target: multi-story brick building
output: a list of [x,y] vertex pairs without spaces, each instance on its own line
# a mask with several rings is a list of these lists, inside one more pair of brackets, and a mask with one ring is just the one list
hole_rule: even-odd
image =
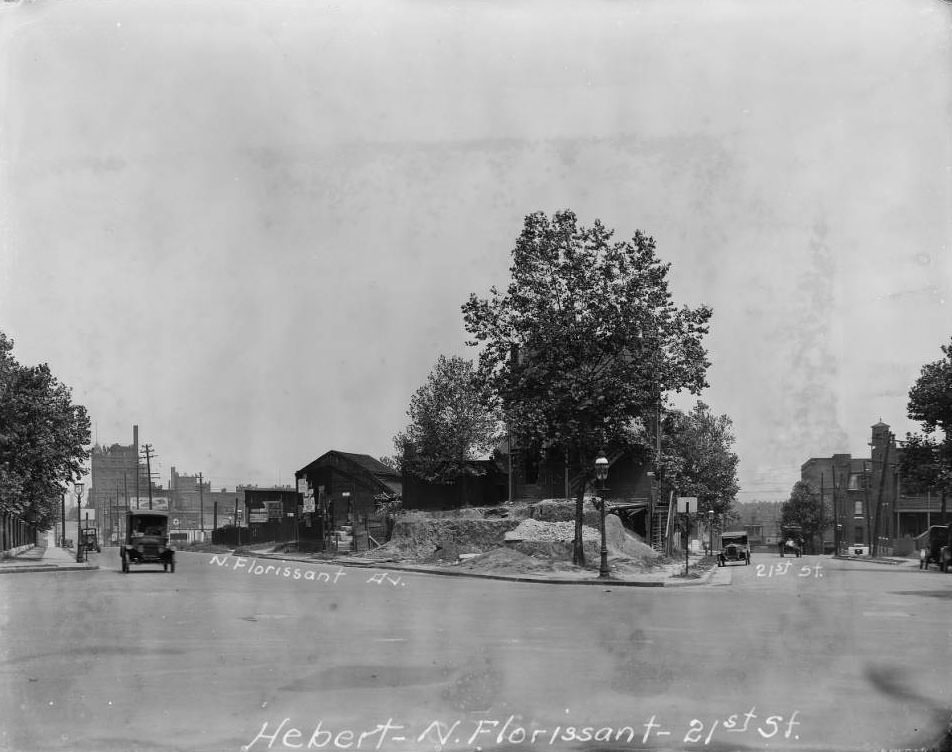
[[941,502],[938,494],[908,494],[903,490],[900,469],[902,451],[888,425],[881,421],[871,427],[870,457],[855,458],[846,453],[807,460],[801,467],[801,480],[809,484],[813,491],[821,495],[833,513],[841,546],[872,546],[876,540],[887,549],[897,546],[905,539],[910,539],[941,520]]
[[102,540],[107,541],[121,529],[123,513],[127,506],[135,506],[135,494],[148,495],[146,471],[139,461],[138,425],[133,425],[133,441],[131,445],[113,444],[109,446],[93,446],[90,457],[91,477],[88,493],[83,505],[84,510],[88,510],[92,519],[89,525],[97,528]]

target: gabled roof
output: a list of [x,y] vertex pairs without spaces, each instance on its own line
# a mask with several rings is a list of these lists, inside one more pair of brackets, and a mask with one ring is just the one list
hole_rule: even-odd
[[402,479],[401,474],[369,455],[331,450],[322,455],[298,471],[295,476],[300,477],[317,466],[336,459],[341,461],[355,470],[370,476],[383,491],[399,495],[402,491]]
[[373,474],[376,475],[392,476],[399,477],[399,473],[394,470],[373,457],[369,455],[335,451],[334,453],[346,458]]

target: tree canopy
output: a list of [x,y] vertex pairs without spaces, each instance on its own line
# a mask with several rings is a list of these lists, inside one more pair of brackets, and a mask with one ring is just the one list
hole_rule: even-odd
[[699,512],[712,510],[723,518],[727,515],[739,489],[737,477],[738,457],[731,449],[734,440],[732,420],[726,415],[716,416],[707,404],[699,401],[691,412],[671,411],[666,414],[663,425],[663,445],[661,464],[668,482],[682,495],[698,497]]
[[804,539],[808,541],[821,534],[832,525],[833,519],[831,505],[823,503],[818,493],[807,482],[799,481],[793,486],[789,499],[781,506],[781,526],[798,525],[802,530]]
[[0,509],[27,517],[41,529],[47,528],[58,514],[63,484],[81,478],[84,463],[89,458],[90,422],[84,406],[72,404],[71,390],[55,378],[46,364],[29,367],[21,366],[13,356],[13,341],[0,331]]
[[945,441],[952,441],[952,343],[940,347],[945,357],[925,365],[921,369],[920,376],[910,390],[907,410],[909,418],[922,423],[926,433],[932,433],[938,428],[943,432]]
[[407,414],[410,419],[408,427],[394,438],[394,445],[397,452],[396,463],[401,469],[427,480],[444,483],[451,482],[463,475],[480,473],[470,462],[490,452],[499,438],[499,422],[494,413],[481,398],[475,382],[473,361],[456,356],[448,358],[441,355],[426,381],[412,396]]
[[[668,285],[670,265],[657,258],[655,240],[638,230],[630,240],[614,240],[614,232],[597,220],[589,227],[581,225],[572,211],[562,210],[549,217],[540,211],[527,216],[512,253],[511,280],[505,292],[492,287],[488,299],[472,294],[462,308],[469,344],[480,348],[477,374],[480,386],[498,404],[518,443],[544,452],[558,448],[573,471],[591,475],[592,463],[599,450],[630,443],[632,422],[652,416],[667,392],[686,390],[697,395],[706,386],[707,354],[702,342],[712,311],[704,304],[694,309],[674,304]],[[580,558],[581,490],[576,505],[576,560]]]
[[902,446],[899,464],[902,487],[905,492],[913,494],[921,494],[949,489],[951,479],[948,470],[950,463],[947,454],[949,448],[948,444],[938,442],[929,435],[907,433]]
[[512,254],[511,281],[505,294],[493,287],[487,300],[472,294],[463,307],[466,329],[473,338],[469,344],[480,347],[478,374],[481,382],[501,406],[507,419],[525,437],[544,447],[572,447],[583,452],[582,463],[587,467],[599,448],[626,435],[632,419],[648,414],[664,392],[686,390],[697,393],[706,386],[705,375],[709,364],[702,343],[712,311],[704,305],[694,309],[674,305],[668,286],[669,265],[656,258],[654,239],[637,231],[631,241],[613,241],[613,232],[596,220],[591,227],[580,226],[574,213],[566,210],[549,217],[540,212],[528,215]]
[[[947,497],[952,489],[952,343],[940,347],[944,357],[923,366],[920,375],[910,390],[907,411],[909,418],[921,422],[925,434],[907,434],[900,465],[906,489],[920,491],[937,490],[941,496],[941,515],[945,522]],[[938,430],[942,432],[942,439],[938,441],[931,436]]]

